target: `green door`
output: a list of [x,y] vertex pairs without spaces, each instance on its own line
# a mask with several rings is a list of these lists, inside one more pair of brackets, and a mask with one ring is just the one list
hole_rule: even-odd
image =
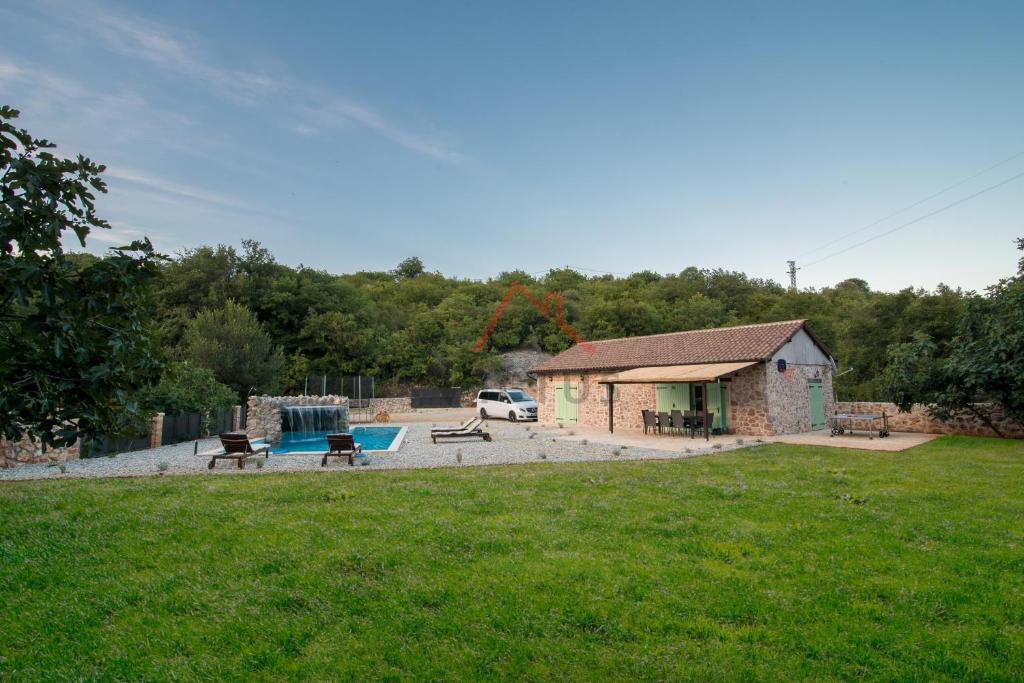
[[813,431],[825,429],[825,417],[821,383],[808,383],[810,411],[811,430]]
[[713,413],[713,417],[712,428],[717,430],[726,431],[727,427],[727,416],[726,412],[727,396],[727,391],[726,386],[718,383],[709,383],[707,386],[707,409],[709,413]]
[[577,420],[577,389],[575,385],[568,383],[564,383],[555,387],[556,420],[560,422],[571,422],[575,423]]

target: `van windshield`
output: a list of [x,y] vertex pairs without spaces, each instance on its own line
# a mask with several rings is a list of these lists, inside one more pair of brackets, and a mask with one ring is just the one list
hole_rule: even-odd
[[513,402],[518,402],[529,401],[533,400],[531,396],[523,391],[515,390],[511,390],[506,392]]

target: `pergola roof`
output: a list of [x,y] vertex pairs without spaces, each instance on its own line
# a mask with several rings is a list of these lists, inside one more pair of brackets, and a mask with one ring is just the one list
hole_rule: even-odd
[[637,368],[607,375],[598,382],[606,384],[703,382],[713,381],[757,364],[759,361],[693,364]]

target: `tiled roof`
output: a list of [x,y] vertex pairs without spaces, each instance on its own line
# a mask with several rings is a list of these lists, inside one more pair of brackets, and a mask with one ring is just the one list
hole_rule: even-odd
[[532,368],[531,372],[539,373],[564,371],[607,370],[654,366],[767,360],[805,325],[805,320],[787,321],[624,338],[590,342],[595,353],[589,353],[582,345],[577,345]]

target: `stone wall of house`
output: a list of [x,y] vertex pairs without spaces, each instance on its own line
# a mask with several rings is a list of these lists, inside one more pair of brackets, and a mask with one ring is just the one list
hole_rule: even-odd
[[[835,409],[839,412],[864,413],[887,413],[890,431],[938,434],[958,434],[978,436],[998,436],[992,429],[974,416],[962,416],[948,422],[943,422],[931,416],[924,405],[914,405],[909,413],[901,413],[895,404],[887,402],[849,402],[841,401],[835,404]],[[1001,412],[996,412],[993,416],[993,421],[1005,437],[1020,439],[1024,438],[1024,427],[1005,418]]]
[[831,367],[823,365],[789,365],[784,372],[778,372],[776,365],[765,364],[761,366],[766,374],[767,402],[771,434],[791,434],[811,431],[810,412],[810,402],[808,386],[811,379],[821,379],[825,417],[834,412],[834,398]]
[[[577,387],[577,425],[608,429],[608,410],[607,387],[599,382],[607,373],[572,373],[539,376],[535,394],[538,404],[538,421],[544,424],[555,425],[555,386],[566,382]],[[624,384],[616,386],[616,394],[614,402],[614,426],[616,430],[643,430],[641,410],[653,408],[656,404],[656,392],[654,384]]]
[[342,429],[346,429],[349,422],[348,398],[343,396],[329,395],[325,396],[252,396],[248,398],[246,432],[250,438],[263,438],[270,442],[276,442],[280,440],[282,431],[281,418],[282,407],[289,406],[314,405],[337,405],[342,407]]
[[726,417],[730,433],[758,436],[766,436],[772,434],[767,401],[767,385],[765,364],[759,364],[740,372],[730,379],[727,392],[729,401],[728,412]]
[[[821,379],[826,416],[833,411],[832,373],[828,366],[790,366],[785,373],[779,373],[774,365],[761,363],[739,373],[730,379],[728,385],[729,406],[727,419],[730,433],[760,436],[788,433],[797,433],[810,430],[810,409],[807,385],[809,379]],[[608,405],[605,385],[597,383],[606,373],[568,373],[539,376],[537,389],[538,417],[542,424],[555,424],[555,386],[567,382],[576,386],[578,395],[577,425],[607,429],[608,419]],[[656,384],[618,384],[614,410],[615,429],[643,430],[641,410],[657,408]]]

